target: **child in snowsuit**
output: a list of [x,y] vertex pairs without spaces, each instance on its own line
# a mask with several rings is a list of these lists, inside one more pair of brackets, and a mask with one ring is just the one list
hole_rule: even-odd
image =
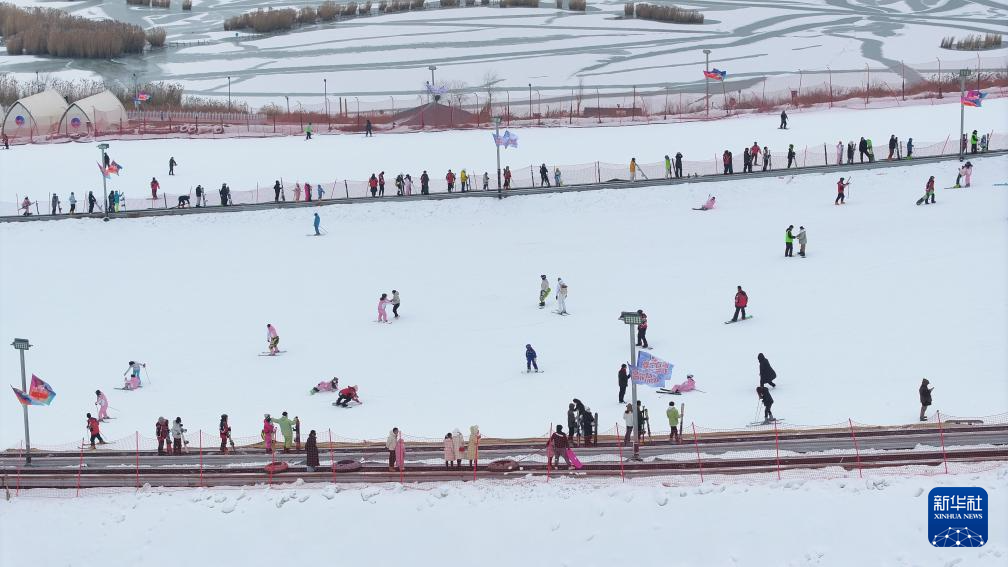
[[388,323],[387,314],[386,309],[388,305],[392,303],[387,297],[387,293],[382,293],[377,306],[378,312],[378,322],[383,322]]
[[648,325],[647,316],[640,308],[637,313],[640,317],[640,322],[637,326],[637,341],[636,345],[645,349],[649,348],[646,336]]
[[90,441],[91,449],[95,449],[95,443],[96,439],[100,444],[107,444],[102,438],[100,434],[100,427],[98,419],[92,417],[90,413],[86,413],[87,421],[86,426],[90,434]]
[[264,418],[263,427],[261,434],[265,444],[266,453],[271,453],[273,448],[273,438],[275,430],[272,420],[269,414],[265,414]]
[[537,353],[530,344],[526,344],[526,350],[527,372],[531,372],[534,366],[536,372],[539,372],[539,369],[537,365]]
[[96,400],[95,404],[99,409],[98,421],[104,421],[110,418],[107,412],[109,403],[105,394],[100,390],[96,390]]
[[338,387],[338,378],[334,377],[331,381],[323,381],[319,383],[311,389],[310,394],[315,394],[323,391],[326,392],[330,392],[337,391]]
[[129,361],[129,365],[127,371],[124,372],[124,376],[129,375],[124,386],[124,389],[131,390],[141,387],[141,382],[140,377],[141,367],[145,367],[145,364],[134,361]]
[[183,425],[180,417],[177,417],[172,425],[171,431],[173,446],[173,455],[182,455],[183,442],[188,445],[188,441],[184,441],[184,434],[187,430]]
[[362,403],[357,396],[358,386],[353,385],[339,391],[339,395],[337,400],[334,405],[346,408],[351,400],[358,403]]
[[551,290],[548,283],[546,275],[542,273],[541,278],[541,288],[539,302],[539,307],[542,308],[545,306],[545,301],[549,294]]
[[276,355],[279,351],[278,347],[279,341],[279,337],[275,328],[269,322],[267,325],[267,330],[268,352],[272,355]]
[[765,406],[764,417],[764,422],[769,422],[775,420],[772,413],[771,408],[773,404],[773,399],[768,388],[764,386],[760,386],[756,388],[757,395]]
[[398,310],[400,306],[401,302],[400,296],[398,290],[392,290],[392,297],[391,301],[393,308],[393,312],[394,318],[399,318]]
[[292,426],[294,422],[290,420],[286,411],[284,411],[281,418],[277,419],[272,419],[271,421],[279,426],[284,439],[283,446],[283,453],[289,453],[292,444],[293,432]]

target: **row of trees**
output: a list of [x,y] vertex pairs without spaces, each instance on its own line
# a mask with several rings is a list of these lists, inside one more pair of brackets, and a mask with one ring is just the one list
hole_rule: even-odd
[[141,54],[147,43],[163,47],[166,33],[160,27],[145,31],[138,25],[108,20],[97,21],[69,14],[58,9],[44,8],[21,8],[9,3],[0,3],[0,34],[4,37],[7,53],[11,55],[29,54],[73,58],[111,58],[126,54]]

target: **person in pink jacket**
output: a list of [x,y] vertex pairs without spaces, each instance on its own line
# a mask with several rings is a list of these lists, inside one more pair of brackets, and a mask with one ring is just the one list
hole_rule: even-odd
[[383,293],[380,298],[378,305],[378,322],[382,322],[389,323],[387,316],[386,309],[388,305],[392,303],[388,298],[386,293]]
[[295,201],[298,202],[301,200],[301,185],[298,181],[295,186]]
[[269,414],[265,414],[262,432],[262,436],[264,440],[266,452],[271,454],[273,445],[273,438],[275,430],[275,427]]
[[99,409],[99,413],[98,417],[99,421],[104,421],[110,418],[109,417],[107,412],[109,405],[106,395],[100,390],[96,390],[95,394],[97,398],[95,404]]
[[279,342],[279,337],[275,328],[269,322],[267,325],[267,335],[269,354],[274,355],[279,352],[278,346]]
[[716,198],[713,196],[709,196],[709,199],[700,207],[693,209],[694,210],[706,211],[715,208]]
[[688,375],[686,381],[673,387],[672,390],[673,393],[683,393],[695,390],[695,381],[692,375]]

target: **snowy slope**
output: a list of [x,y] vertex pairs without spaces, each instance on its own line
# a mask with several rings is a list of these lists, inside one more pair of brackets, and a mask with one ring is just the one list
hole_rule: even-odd
[[[324,562],[341,565],[440,565],[450,556],[486,566],[510,566],[528,557],[533,565],[611,566],[624,564],[630,555],[642,563],[675,566],[730,566],[847,567],[851,565],[911,565],[917,567],[972,567],[1004,564],[1005,545],[1006,469],[977,475],[874,480],[795,481],[690,487],[634,486],[602,481],[534,481],[500,485],[487,482],[401,488],[396,484],[336,489],[331,486],[309,485],[263,490],[193,490],[165,493],[151,491],[65,500],[29,497],[0,502],[0,565],[23,565],[37,561],[38,552],[17,536],[28,526],[46,525],[48,532],[60,534],[60,544],[45,549],[45,564],[62,566],[109,565],[178,566],[178,542],[198,564],[227,566],[304,565]],[[935,486],[982,486],[989,494],[989,543],[979,548],[932,548],[927,527],[928,492]],[[242,534],[269,534],[270,544],[247,542]]]
[[[80,433],[96,387],[108,391],[116,420],[103,427],[107,438],[150,432],[157,415],[182,416],[191,430],[214,428],[220,413],[229,413],[236,436],[255,435],[263,412],[290,411],[311,428],[331,428],[340,437],[381,437],[395,424],[409,435],[440,437],[446,431],[478,422],[486,435],[539,435],[561,418],[574,395],[599,412],[603,429],[617,422],[616,371],[628,357],[627,329],[615,319],[622,309],[646,309],[654,354],[674,362],[676,381],[691,371],[705,393],[688,396],[689,420],[707,426],[741,426],[754,418],[757,352],[765,352],[779,374],[775,413],[796,423],[835,423],[851,417],[867,423],[902,423],[917,419],[917,387],[923,375],[932,380],[936,408],[948,414],[987,414],[1008,409],[1006,272],[1008,195],[1003,187],[1008,157],[979,159],[971,190],[939,190],[936,206],[914,207],[928,174],[937,175],[939,188],[954,181],[953,162],[854,173],[849,205],[834,207],[834,174],[530,197],[330,206],[319,209],[329,236],[310,238],[310,209],[128,220],[0,224],[0,337],[28,337],[36,346],[28,354],[29,369],[51,382],[58,395],[52,407],[32,410],[35,445],[72,441]],[[361,386],[362,408],[338,411],[328,397],[306,395],[311,385],[332,375]],[[536,308],[540,272],[569,283],[568,318]],[[114,392],[129,359],[148,361],[152,383],[140,392]],[[0,406],[0,446],[15,446],[21,438],[19,407],[10,399]],[[790,224],[808,227],[809,258],[783,259],[784,229]],[[375,324],[378,295],[401,290],[403,318],[390,325]],[[754,320],[726,326],[738,284],[748,290]],[[277,358],[261,357],[267,321],[277,325],[286,354]],[[545,374],[524,374],[524,344],[536,346]],[[7,382],[16,383],[16,352],[3,347],[0,358]],[[704,213],[690,211],[712,193],[718,196],[719,209]],[[642,398],[655,409],[668,401],[642,389]]]

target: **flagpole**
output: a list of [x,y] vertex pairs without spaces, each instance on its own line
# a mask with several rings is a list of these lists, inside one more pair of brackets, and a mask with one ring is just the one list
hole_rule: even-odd
[[109,221],[107,182],[108,172],[106,162],[106,154],[105,150],[109,148],[109,144],[104,143],[97,145],[102,155],[101,165],[102,169],[102,173],[104,201],[104,221]]
[[[12,346],[20,352],[22,392],[30,396],[26,381],[24,352],[32,346],[27,339],[15,339]],[[22,402],[25,436],[25,466],[31,465],[31,450],[27,404]]]

